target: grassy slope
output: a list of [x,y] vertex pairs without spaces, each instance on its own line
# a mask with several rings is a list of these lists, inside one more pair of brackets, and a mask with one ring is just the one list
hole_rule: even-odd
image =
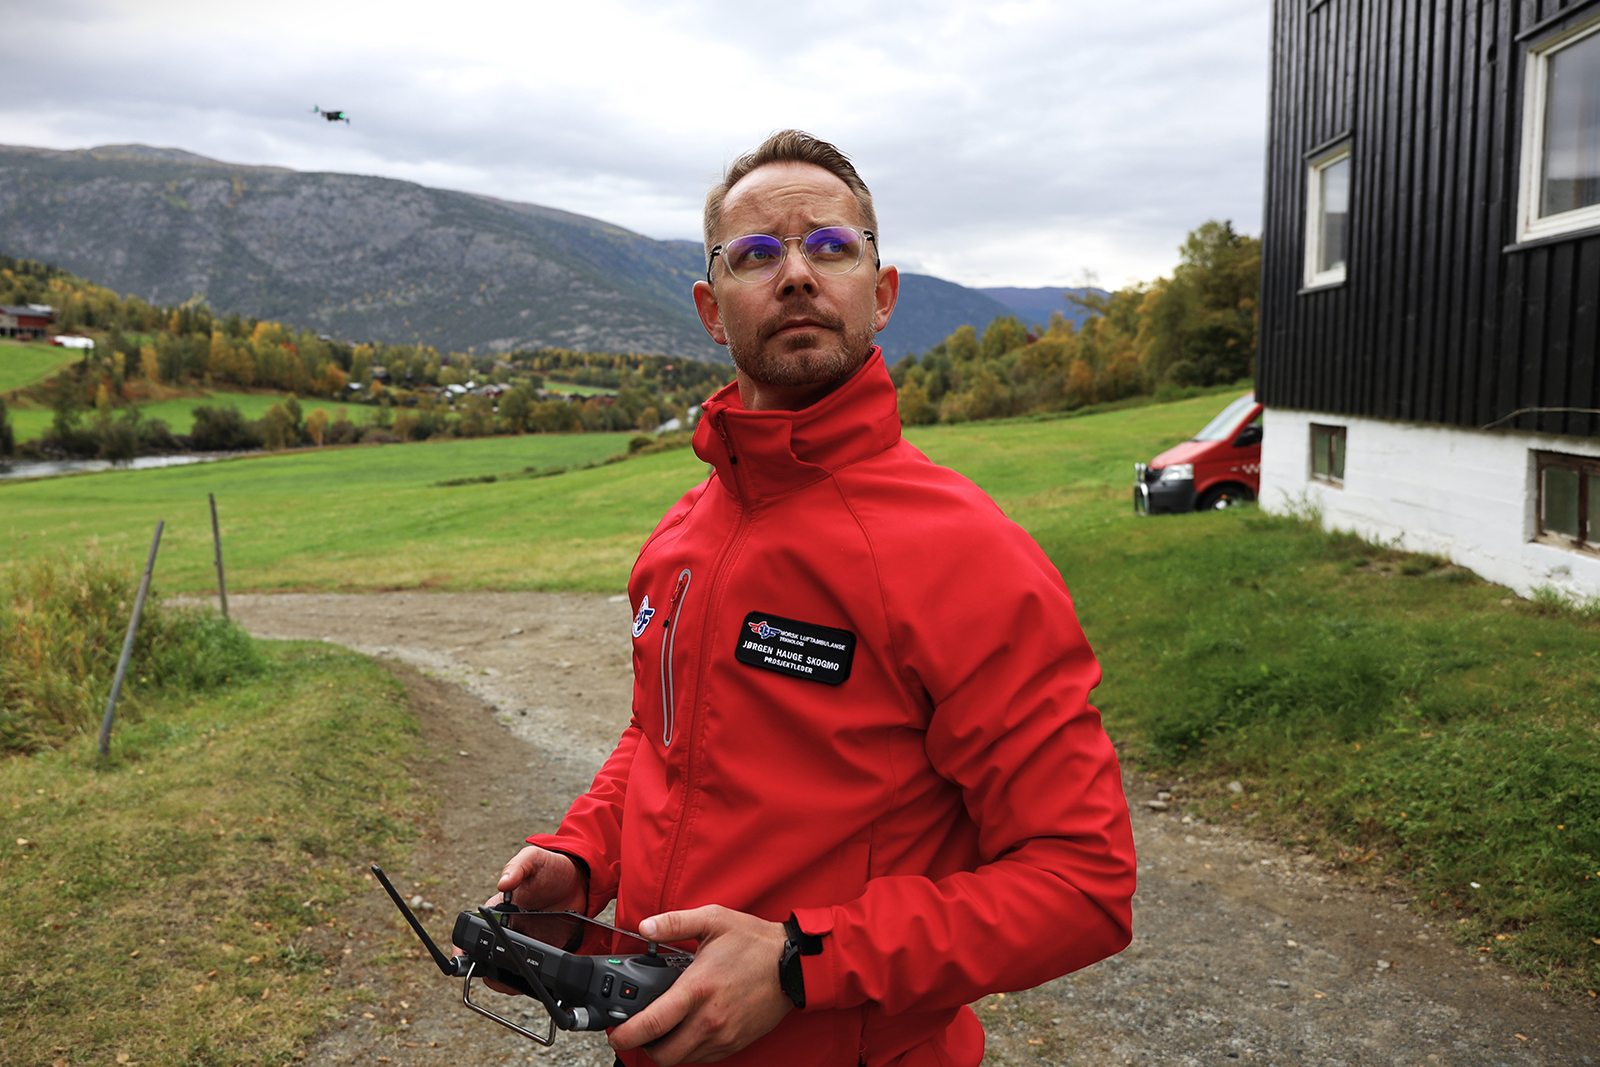
[[[50,376],[60,369],[81,359],[81,352],[37,343],[24,344],[0,337],[0,395],[31,385]],[[20,427],[16,433],[19,440],[26,439]],[[15,412],[12,419],[15,426]]]
[[[246,419],[259,419],[273,404],[282,401],[283,396],[267,393],[239,393],[218,391],[202,396],[153,401],[139,405],[144,418],[163,419],[174,433],[187,434],[193,423],[192,411],[196,406],[236,407]],[[11,410],[11,419],[18,442],[39,437],[51,424],[52,414],[48,408],[38,406]],[[360,405],[350,405],[312,398],[301,398],[299,402],[305,415],[319,407],[325,409],[331,419],[337,419],[341,413],[359,425],[374,409]]]
[[347,936],[339,906],[362,882],[361,863],[402,853],[423,810],[407,774],[395,772],[414,751],[417,726],[394,679],[358,656],[321,645],[277,644],[266,677],[205,696],[149,705],[144,721],[119,723],[111,765],[96,765],[92,736],[52,753],[0,762],[0,888],[0,938],[8,947],[0,972],[0,1064],[109,1064],[113,1061],[196,1067],[288,1062],[301,1043],[347,1006],[327,993],[322,968],[336,958]]

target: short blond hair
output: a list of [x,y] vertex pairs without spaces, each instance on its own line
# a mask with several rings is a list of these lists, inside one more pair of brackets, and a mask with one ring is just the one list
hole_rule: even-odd
[[703,218],[704,247],[709,271],[711,250],[715,245],[722,207],[728,193],[738,181],[762,166],[781,163],[800,163],[818,166],[839,178],[853,193],[860,209],[865,227],[877,235],[877,224],[871,193],[847,156],[834,145],[803,131],[787,129],[773,133],[756,149],[737,158],[728,166],[720,182],[713,186],[707,194]]

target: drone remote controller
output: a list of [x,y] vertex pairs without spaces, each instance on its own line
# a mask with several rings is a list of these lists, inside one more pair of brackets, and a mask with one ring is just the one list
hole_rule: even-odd
[[[694,959],[692,953],[653,942],[575,912],[527,912],[512,905],[508,892],[500,904],[458,914],[451,940],[464,954],[448,958],[433,942],[379,866],[373,864],[372,871],[446,977],[463,977],[463,1002],[469,1009],[541,1044],[552,1045],[555,1030],[603,1030],[629,1020],[665,992]],[[472,1002],[471,983],[474,978],[497,982],[541,1001],[551,1017],[551,1031],[542,1037]]]

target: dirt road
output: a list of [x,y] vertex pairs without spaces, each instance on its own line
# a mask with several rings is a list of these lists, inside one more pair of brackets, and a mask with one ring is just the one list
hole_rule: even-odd
[[[1140,868],[1133,946],[1112,960],[1030,991],[987,998],[976,1007],[990,1036],[986,1062],[1019,1064],[1506,1065],[1600,1065],[1600,1017],[1591,1000],[1562,1006],[1429,924],[1402,899],[1360,889],[1305,857],[1251,839],[1234,828],[1184,821],[1181,789],[1166,813],[1146,806],[1168,783],[1128,779]],[[440,796],[437,830],[403,884],[433,906],[428,924],[445,939],[456,910],[485,898],[501,865],[530,831],[552,827],[598,767],[628,719],[630,608],[622,598],[560,594],[394,594],[360,596],[292,595],[231,597],[232,613],[258,636],[330,640],[392,663],[410,682],[430,754],[423,771]],[[361,913],[362,932],[335,980],[349,987],[349,1010],[308,1053],[308,1064],[389,1063],[399,1067],[433,1067],[518,1061],[609,1065],[603,1035],[562,1035],[548,1052],[473,1015],[460,1005],[460,986],[399,952],[413,951],[377,890]],[[543,1022],[542,1011],[523,1011],[530,1028]]]

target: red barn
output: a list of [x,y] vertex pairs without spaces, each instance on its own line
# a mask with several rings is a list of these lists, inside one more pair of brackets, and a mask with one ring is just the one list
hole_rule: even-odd
[[55,316],[54,308],[46,305],[29,304],[31,305],[0,306],[0,336],[27,339],[40,337],[49,332]]

